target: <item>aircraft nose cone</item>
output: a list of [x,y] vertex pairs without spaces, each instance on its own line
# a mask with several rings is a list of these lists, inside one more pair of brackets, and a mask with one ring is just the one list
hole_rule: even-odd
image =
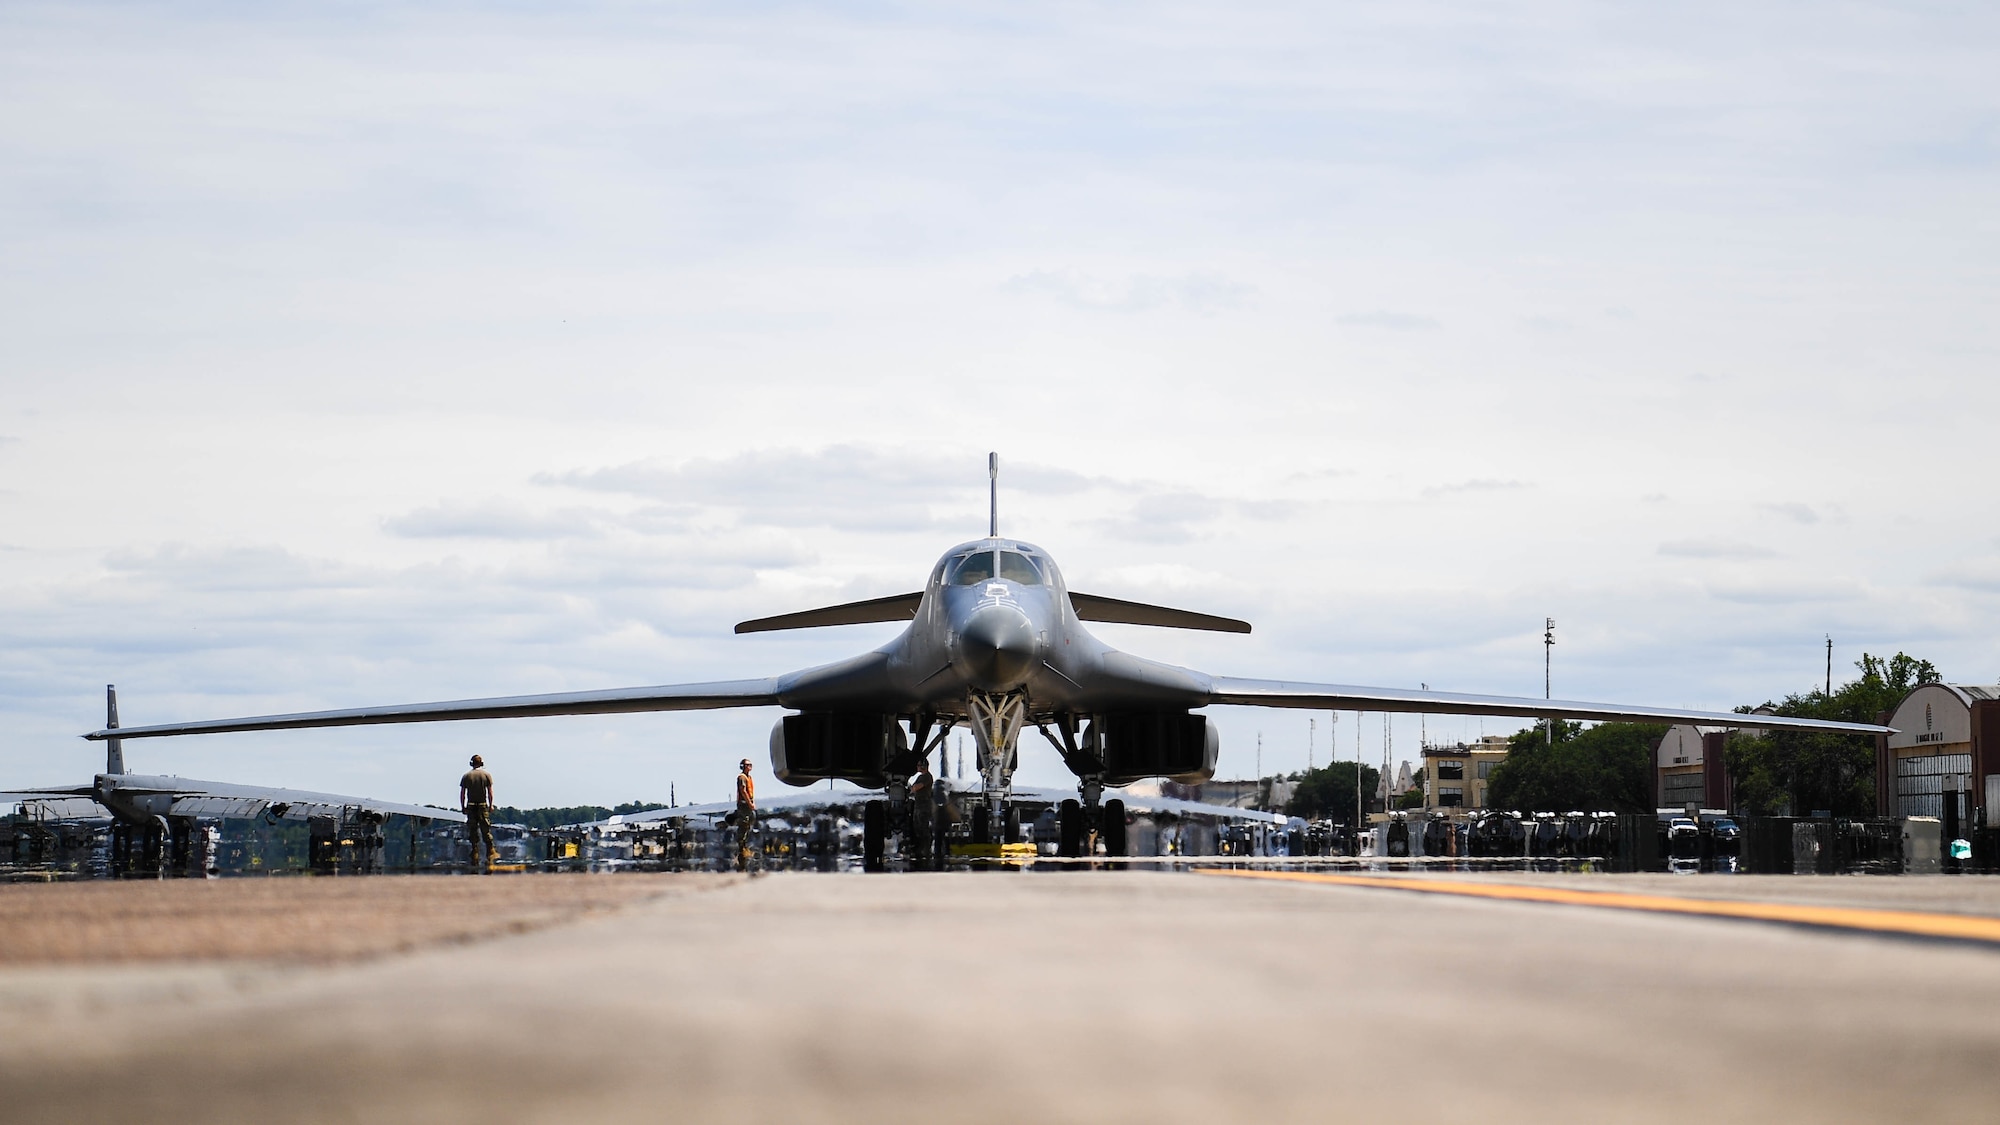
[[1039,644],[1032,623],[1016,608],[990,604],[977,609],[958,632],[959,657],[967,675],[977,689],[992,692],[1010,691],[1022,684],[1038,655]]

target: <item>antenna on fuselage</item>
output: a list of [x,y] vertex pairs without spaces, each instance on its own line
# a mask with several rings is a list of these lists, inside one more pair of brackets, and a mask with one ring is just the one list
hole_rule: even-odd
[[997,538],[997,489],[998,457],[997,452],[989,452],[989,478],[990,482],[989,497],[989,538]]

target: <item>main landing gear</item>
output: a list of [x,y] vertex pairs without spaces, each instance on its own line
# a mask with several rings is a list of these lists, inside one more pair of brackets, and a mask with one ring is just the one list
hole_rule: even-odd
[[1087,857],[1095,855],[1100,847],[1106,856],[1122,857],[1128,854],[1127,817],[1122,799],[1102,800],[1104,760],[1100,735],[1094,723],[1079,736],[1075,714],[1058,714],[1054,733],[1046,725],[1039,728],[1044,738],[1057,748],[1068,766],[1080,776],[1079,799],[1063,801],[1058,809],[1058,852],[1065,857]]

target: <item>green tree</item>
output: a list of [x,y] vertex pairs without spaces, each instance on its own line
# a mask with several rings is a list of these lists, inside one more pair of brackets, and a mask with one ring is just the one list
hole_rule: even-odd
[[[1297,783],[1284,811],[1288,815],[1353,824],[1356,805],[1355,779],[1357,766],[1352,762],[1336,762],[1327,766],[1296,775]],[[1371,799],[1380,782],[1379,771],[1366,765],[1360,767],[1361,793]]]
[[[1732,734],[1724,754],[1736,786],[1737,810],[1755,815],[1804,814],[1824,810],[1841,817],[1867,817],[1875,812],[1875,752],[1873,736],[1771,729],[1762,738]],[[1942,680],[1934,665],[1900,652],[1886,660],[1866,653],[1855,664],[1861,676],[1842,685],[1830,696],[1823,689],[1787,696],[1781,704],[1766,704],[1776,715],[1875,724],[1915,686]]]
[[1654,749],[1667,727],[1653,724],[1605,723],[1585,730],[1577,723],[1557,720],[1552,739],[1548,721],[1511,736],[1509,753],[1490,779],[1487,803],[1493,807],[1528,812],[1602,811],[1647,812],[1655,808]]
[[639,812],[668,808],[666,804],[654,802],[632,801],[609,808],[597,806],[553,807],[525,809],[513,807],[499,807],[493,810],[492,822],[500,824],[518,824],[533,829],[545,829],[561,825],[603,820],[612,815],[626,815]]

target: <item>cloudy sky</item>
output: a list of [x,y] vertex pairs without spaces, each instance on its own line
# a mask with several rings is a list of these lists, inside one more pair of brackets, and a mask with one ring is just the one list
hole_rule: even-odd
[[[1542,617],[1558,619],[1557,695],[1722,709],[1813,686],[1831,633],[1838,675],[1863,651],[1911,651],[1963,683],[2000,680],[2000,548],[1991,451],[2000,393],[2000,14],[1983,5],[1625,4],[104,5],[0,3],[0,785],[73,783],[97,768],[102,685],[118,682],[127,723],[443,698],[767,675],[881,644],[889,625],[735,638],[737,619],[915,588],[943,548],[984,531],[985,451],[1003,454],[1002,529],[1051,549],[1077,589],[1251,618],[1250,638],[1103,627],[1111,642],[1217,673],[1539,695]],[[730,712],[231,736],[132,744],[132,768],[445,802],[470,750],[493,760],[507,804],[722,797],[736,757],[761,750],[774,713]],[[1224,711],[1224,774],[1304,765],[1308,715]],[[1383,720],[1318,716],[1315,755],[1382,757]],[[1060,764],[1031,736],[1023,780],[1059,783]],[[1394,722],[1394,756],[1415,756],[1418,720]],[[1477,721],[1430,720],[1432,738],[1480,734]]]

